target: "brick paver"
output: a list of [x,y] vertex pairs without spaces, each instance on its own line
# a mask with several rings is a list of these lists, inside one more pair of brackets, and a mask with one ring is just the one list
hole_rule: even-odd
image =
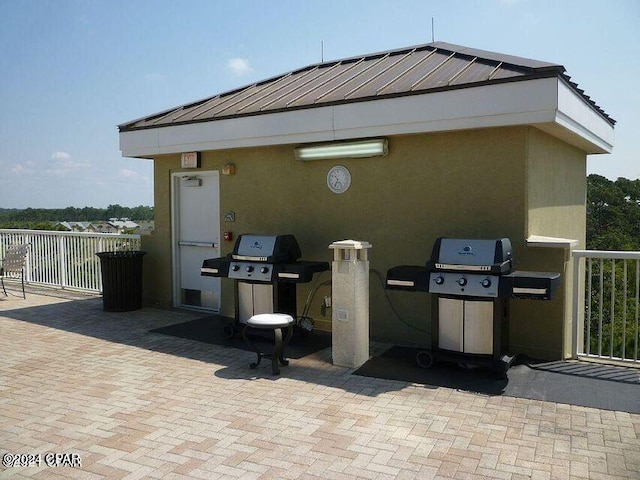
[[[278,378],[270,375],[269,364],[250,371],[251,353],[147,332],[151,329],[199,317],[196,313],[147,309],[125,313],[103,313],[100,298],[69,299],[30,294],[26,300],[0,297],[0,454],[41,454],[40,466],[0,466],[0,478],[173,479],[447,479],[640,479],[640,415],[500,396],[493,396],[351,375],[351,370],[331,365],[329,349],[290,363]],[[82,468],[48,466],[46,452],[78,455]]]

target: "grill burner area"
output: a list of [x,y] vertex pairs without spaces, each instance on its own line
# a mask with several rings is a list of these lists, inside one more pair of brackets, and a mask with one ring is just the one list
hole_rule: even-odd
[[[231,254],[224,257],[204,260],[201,270],[201,275],[234,279],[235,283],[236,311],[236,323],[246,323],[247,319],[254,315],[266,313],[286,313],[297,319],[296,284],[310,282],[315,274],[329,269],[329,263],[299,260],[302,255],[298,242],[293,235],[266,235],[244,234],[238,236]],[[235,327],[229,330],[227,336],[232,336],[235,332]]]
[[514,359],[507,353],[508,345],[509,299],[526,299],[551,300],[560,284],[560,274],[551,272],[514,271],[514,262],[510,240],[506,238],[495,240],[438,238],[433,247],[431,255],[425,266],[398,266],[387,270],[386,289],[431,293],[435,295],[432,311],[432,348],[417,355],[419,366],[428,367],[438,358],[465,363],[488,365],[500,372],[505,373]]

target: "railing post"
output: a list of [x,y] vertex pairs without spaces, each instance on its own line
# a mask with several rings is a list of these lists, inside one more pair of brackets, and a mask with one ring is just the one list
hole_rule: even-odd
[[32,281],[32,269],[33,247],[33,241],[30,235],[25,235],[23,243],[28,244],[28,252],[25,264],[24,280],[27,284]]
[[64,237],[61,235],[57,237],[59,256],[59,263],[60,281],[62,288],[68,286],[67,281],[67,268],[66,270],[67,258]]
[[581,258],[576,252],[572,252],[573,262],[573,280],[572,321],[573,332],[572,333],[572,358],[576,360],[583,349],[584,335],[584,309],[580,307],[584,304],[585,298],[584,288],[581,288],[581,278],[580,274]]

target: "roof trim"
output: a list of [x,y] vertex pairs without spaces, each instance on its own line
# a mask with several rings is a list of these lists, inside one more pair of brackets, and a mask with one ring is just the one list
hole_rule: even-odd
[[475,88],[445,89],[395,97],[377,98],[366,101],[317,106],[313,108],[280,111],[266,115],[238,116],[220,120],[142,129],[120,132],[120,148],[124,156],[150,158],[160,155],[191,151],[200,151],[341,140],[373,137],[523,125],[535,126],[588,153],[607,153],[611,151],[613,140],[613,128],[557,76],[520,81],[505,82],[500,84],[490,83]]
[[[176,109],[169,109],[151,116],[132,121],[118,126],[121,132],[152,129],[170,126],[175,126],[210,122],[278,113],[317,108],[321,106],[331,106],[374,101],[376,100],[398,98],[417,95],[423,95],[426,93],[435,93],[454,90],[468,89],[490,85],[494,85],[539,79],[556,77],[557,75],[551,72],[542,72],[537,74],[533,74],[525,78],[508,78],[478,82],[472,84],[452,85],[428,89],[420,90],[368,97],[357,98],[340,101],[326,102],[319,104],[304,105],[296,107],[281,108],[266,111],[241,113],[210,118],[172,122],[170,125],[152,125],[127,128],[126,125],[147,119],[157,118],[176,111]],[[204,100],[178,108],[185,108],[201,104],[211,99]]]

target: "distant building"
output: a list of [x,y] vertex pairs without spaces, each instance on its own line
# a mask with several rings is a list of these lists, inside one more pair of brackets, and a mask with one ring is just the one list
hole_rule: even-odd
[[133,221],[127,218],[110,218],[109,221],[89,222],[80,222],[66,221],[56,222],[53,228],[70,232],[108,233],[117,234],[127,232],[132,232],[144,234],[150,234],[154,229],[154,221],[141,221],[140,224]]
[[84,232],[88,230],[91,225],[91,222],[70,222],[65,221],[61,222],[56,222],[53,226],[57,229],[63,229],[66,231],[80,232]]
[[120,233],[117,227],[111,224],[111,222],[97,222],[91,224],[91,230],[96,233]]
[[139,228],[139,225],[127,218],[123,218],[119,219],[111,218],[108,223],[117,229],[119,234],[127,230],[127,231],[136,230],[136,232]]

